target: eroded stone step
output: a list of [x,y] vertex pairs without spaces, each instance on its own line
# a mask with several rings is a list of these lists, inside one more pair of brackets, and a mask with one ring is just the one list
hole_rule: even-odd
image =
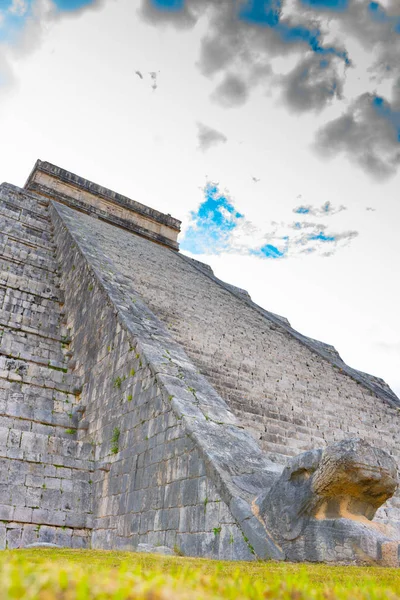
[[0,256],[6,259],[10,259],[20,263],[27,264],[46,270],[53,273],[57,272],[57,264],[53,253],[49,253],[49,251],[27,243],[23,240],[11,237],[8,236],[0,232]]
[[44,388],[55,389],[77,395],[81,390],[81,380],[76,376],[66,372],[67,371],[44,366],[31,362],[0,355],[0,388],[2,380],[20,382],[31,385]]
[[52,240],[52,236],[51,232],[47,232],[25,224],[21,222],[3,215],[0,215],[0,226],[2,233],[17,239],[22,239],[25,243],[27,242],[41,248],[54,252],[55,246],[54,242]]
[[0,462],[2,473],[2,481],[0,485],[0,520],[14,521],[77,528],[91,528],[92,524],[91,504],[91,496],[93,472],[89,470],[77,469],[33,462],[27,462],[20,459],[5,460],[0,458]]
[[[5,521],[0,524],[0,550],[11,549],[24,548],[32,544],[43,543],[50,543],[62,547],[67,547],[75,549],[85,549],[90,548],[90,529],[74,529],[64,526],[60,527],[37,524],[39,525],[34,525],[18,521]],[[19,514],[17,511],[16,515],[18,518]]]
[[0,200],[0,218],[5,217],[19,221],[25,225],[44,232],[52,233],[52,227],[48,216],[41,216],[28,209],[19,206],[13,202],[5,200]]
[[37,218],[47,222],[51,222],[48,205],[45,199],[38,196],[37,199],[33,199],[26,190],[19,188],[19,192],[8,190],[2,185],[0,185],[0,204],[5,203],[10,204],[23,210],[28,211]]
[[7,404],[22,404],[33,410],[43,411],[54,413],[70,415],[72,413],[79,412],[83,415],[83,410],[76,395],[49,388],[39,388],[25,383],[2,380],[0,390],[0,405],[2,412],[6,411]]
[[31,318],[16,314],[0,309],[0,326],[26,333],[32,333],[44,339],[59,341],[64,344],[69,344],[70,342],[69,330],[64,326],[59,326],[58,322],[56,324],[40,321],[36,318]]
[[33,361],[41,364],[64,368],[68,359],[67,353],[69,344],[40,336],[30,332],[26,332],[4,326],[0,324],[0,354]]
[[14,201],[12,202],[19,201],[26,207],[43,215],[48,215],[49,200],[43,197],[8,183],[4,183],[0,185],[0,198],[5,200]]
[[[16,430],[25,431],[47,435],[61,437],[70,440],[76,440],[79,426],[77,418],[71,419],[66,415],[33,409],[20,405],[8,405],[6,408],[7,412],[0,411],[0,427],[5,427]],[[19,413],[13,415],[7,413]]]
[[52,281],[38,281],[34,279],[29,279],[28,277],[15,275],[9,271],[0,270],[0,287],[6,287],[26,293],[43,299],[47,299],[59,303],[64,303],[64,295],[62,290]]
[[38,329],[44,326],[51,325],[59,325],[63,317],[63,313],[60,306],[59,302],[15,289],[0,284],[0,310],[11,313],[15,316],[20,316],[36,320]]
[[50,369],[67,373],[68,368],[67,363],[63,356],[59,362],[53,359],[49,359],[43,358],[24,350],[17,352],[8,351],[0,348],[0,355],[8,358],[12,360],[23,361],[28,363],[32,363],[36,365],[50,368]]
[[15,276],[37,281],[45,284],[51,282],[54,286],[54,282],[58,281],[58,276],[55,271],[51,272],[44,268],[34,266],[26,262],[22,262],[9,257],[0,256],[0,270],[4,272],[13,274]]
[[[63,411],[54,410],[55,402],[49,402],[47,398],[41,398],[40,394],[29,396],[16,392],[8,394],[1,393],[8,391],[0,389],[0,404],[1,426],[29,431],[33,431],[50,435],[62,435],[68,439],[76,439],[78,429],[86,429],[85,422],[82,418],[85,409],[79,405],[67,405]],[[20,423],[10,424],[9,420],[20,421]],[[55,428],[53,434],[48,428]],[[29,424],[30,420],[33,424],[31,428]],[[39,427],[42,425],[46,427]]]
[[34,218],[43,223],[51,223],[48,206],[40,203],[36,200],[31,199],[28,194],[8,193],[0,185],[0,205],[4,205],[12,210],[19,209],[27,214],[31,214]]
[[87,471],[93,471],[95,467],[94,460],[94,446],[90,443],[62,437],[56,435],[51,436],[40,433],[5,427],[0,427],[0,458],[7,458],[21,460],[26,460],[27,462],[40,463],[56,466]]

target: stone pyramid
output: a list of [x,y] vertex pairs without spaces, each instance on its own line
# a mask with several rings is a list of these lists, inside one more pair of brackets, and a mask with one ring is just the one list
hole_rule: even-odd
[[347,367],[333,347],[295,332],[287,320],[256,305],[247,293],[216,278],[210,267],[178,252],[179,221],[46,162],[38,160],[23,190],[7,183],[0,186],[0,447],[3,478],[0,485],[0,548],[18,548],[40,543],[78,548],[141,549],[215,558],[327,561],[341,563],[399,565],[400,509],[397,476],[400,455],[399,420],[400,400],[382,380]]

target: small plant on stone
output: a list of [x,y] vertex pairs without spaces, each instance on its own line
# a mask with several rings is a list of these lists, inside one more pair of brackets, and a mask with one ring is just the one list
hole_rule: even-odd
[[127,397],[127,401],[130,402],[131,402],[133,398],[132,394],[129,394]]
[[116,428],[114,428],[111,440],[111,452],[112,454],[116,454],[119,452],[119,448],[120,430],[117,426]]
[[118,376],[114,381],[113,386],[118,389],[120,388],[122,384],[122,380],[121,377]]
[[216,536],[220,534],[222,529],[222,527],[220,526],[218,527],[213,528],[214,535]]
[[65,433],[69,435],[74,435],[76,433],[76,429],[72,429],[72,428],[71,429],[67,429],[66,428]]

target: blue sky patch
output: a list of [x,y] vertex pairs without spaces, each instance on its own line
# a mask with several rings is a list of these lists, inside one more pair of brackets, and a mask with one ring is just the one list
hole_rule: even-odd
[[31,12],[32,0],[25,0],[25,2],[14,2],[11,0],[0,0],[0,9],[2,16],[2,21],[0,29],[0,41],[3,41],[13,43],[18,35],[25,25],[27,17],[30,16]]
[[53,0],[53,2],[57,8],[61,11],[74,11],[94,4],[94,0]]
[[340,12],[347,10],[349,4],[349,0],[300,0],[303,5],[313,8],[317,10],[328,10]]
[[204,253],[213,254],[219,254],[220,252],[229,248],[229,241],[231,232],[238,226],[238,222],[245,217],[236,210],[231,202],[224,194],[220,193],[217,185],[210,183],[205,186],[204,191],[205,199],[200,205],[197,211],[193,211],[190,216],[192,224],[186,232],[181,244],[181,248],[194,254],[200,254]]
[[150,0],[153,5],[158,9],[163,10],[169,10],[176,11],[181,10],[183,9],[185,4],[185,0]]
[[323,231],[320,231],[320,232],[316,234],[312,234],[307,237],[311,241],[333,242],[336,240],[335,236],[330,235],[326,235]]
[[294,212],[297,214],[309,214],[310,212],[310,207],[304,206],[300,206],[296,208],[295,208],[293,212]]
[[267,258],[271,258],[275,259],[284,257],[287,253],[287,248],[281,251],[275,246],[271,244],[267,244],[263,246],[258,250],[252,250],[250,254]]

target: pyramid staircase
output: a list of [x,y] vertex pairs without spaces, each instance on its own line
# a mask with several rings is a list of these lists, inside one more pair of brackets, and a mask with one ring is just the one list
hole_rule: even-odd
[[79,427],[83,427],[80,405],[80,382],[68,367],[71,357],[63,307],[63,294],[59,286],[52,225],[50,220],[47,200],[8,184],[1,184],[0,189],[0,458],[2,478],[0,484],[0,548],[16,548],[38,543],[46,543],[75,547],[86,547],[90,544],[91,521],[91,488],[94,466],[94,448],[91,443],[78,440]]

